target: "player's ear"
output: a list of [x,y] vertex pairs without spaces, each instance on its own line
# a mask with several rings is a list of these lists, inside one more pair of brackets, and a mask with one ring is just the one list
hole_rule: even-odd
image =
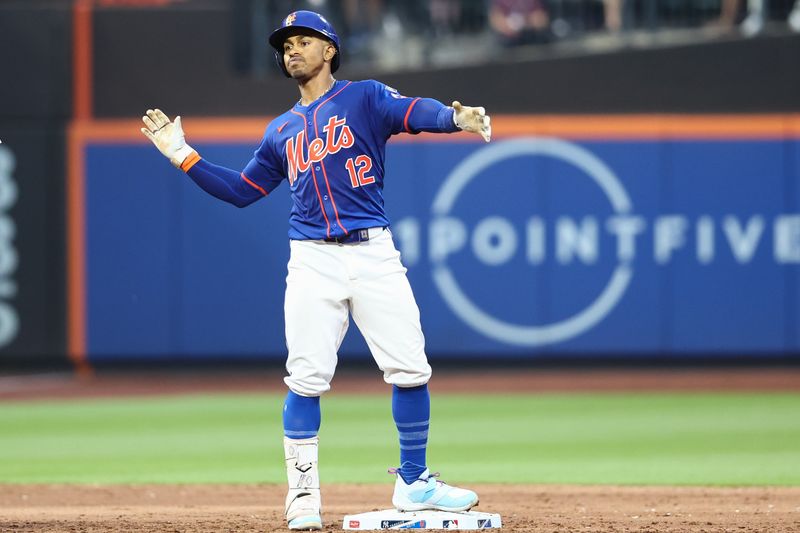
[[330,42],[328,42],[324,53],[324,57],[326,61],[331,61],[336,54],[336,49],[334,45]]

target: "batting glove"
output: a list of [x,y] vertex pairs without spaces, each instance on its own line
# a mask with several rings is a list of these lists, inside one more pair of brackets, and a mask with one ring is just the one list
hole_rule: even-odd
[[456,126],[462,130],[480,134],[484,141],[488,143],[491,139],[491,129],[490,118],[485,112],[484,107],[475,107],[463,106],[459,101],[454,101],[452,105],[455,112],[454,119]]
[[141,129],[142,133],[151,140],[161,153],[170,160],[173,165],[180,168],[185,159],[195,152],[189,145],[185,143],[180,116],[176,117],[173,123],[168,116],[158,109],[148,109],[142,119],[146,127]]

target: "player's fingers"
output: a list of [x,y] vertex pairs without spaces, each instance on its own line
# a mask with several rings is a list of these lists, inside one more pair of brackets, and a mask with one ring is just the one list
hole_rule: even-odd
[[156,110],[149,109],[146,111],[146,115],[156,126],[157,129],[159,126],[158,124],[159,120],[155,111]]
[[461,110],[462,108],[462,104],[458,101],[453,101],[452,106],[456,112],[462,111]]
[[155,138],[152,132],[147,128],[141,128],[140,131],[149,139],[153,142],[155,143]]
[[154,122],[149,116],[143,116],[142,118],[144,123],[151,132],[154,132],[158,130],[158,127]]
[[155,115],[157,119],[156,124],[160,127],[162,127],[170,123],[170,120],[168,116],[159,109],[155,109]]
[[182,129],[181,118],[180,116],[177,116],[174,121],[173,123],[175,127],[178,132],[182,133]]
[[485,108],[483,107],[475,107],[477,108],[473,108],[473,114],[478,115],[476,116],[481,116],[485,115]]

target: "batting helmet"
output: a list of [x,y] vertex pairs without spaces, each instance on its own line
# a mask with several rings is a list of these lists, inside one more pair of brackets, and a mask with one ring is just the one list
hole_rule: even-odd
[[322,37],[331,41],[336,49],[336,54],[333,58],[331,64],[331,73],[335,72],[338,68],[339,64],[340,49],[339,38],[332,26],[324,17],[316,12],[301,10],[289,14],[283,21],[280,28],[276,29],[269,37],[269,43],[275,50],[275,57],[278,65],[287,77],[291,77],[286,68],[283,58],[283,46],[286,39],[292,31],[297,28],[301,28],[311,30],[317,33]]

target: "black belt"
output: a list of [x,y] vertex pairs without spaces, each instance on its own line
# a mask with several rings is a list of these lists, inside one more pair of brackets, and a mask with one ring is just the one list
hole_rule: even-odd
[[[370,230],[372,230],[375,237],[386,228],[384,227],[373,228],[359,229],[340,237],[332,237],[324,238],[323,241],[328,243],[349,244],[370,241]],[[380,230],[380,232],[376,232],[375,230]]]

